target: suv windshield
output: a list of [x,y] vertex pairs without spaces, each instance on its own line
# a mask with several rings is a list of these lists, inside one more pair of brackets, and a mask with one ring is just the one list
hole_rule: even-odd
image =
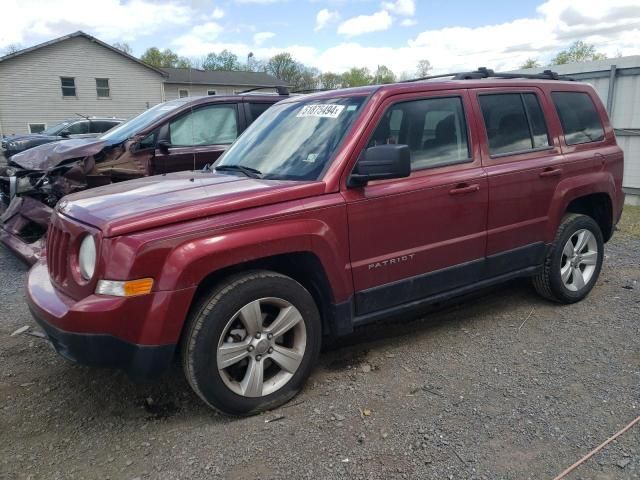
[[99,138],[103,140],[107,140],[112,144],[122,143],[156,120],[171,111],[190,101],[186,99],[178,99],[159,104],[149,109],[137,116],[123,123],[116,127],[111,129]]
[[216,165],[216,169],[223,171],[233,171],[235,166],[261,173],[262,178],[275,179],[311,180],[318,178],[329,163],[337,148],[361,110],[366,97],[357,96],[276,104],[259,117],[230,148]]
[[69,121],[64,121],[64,122],[54,125],[40,132],[41,135],[56,135],[60,132],[72,122]]

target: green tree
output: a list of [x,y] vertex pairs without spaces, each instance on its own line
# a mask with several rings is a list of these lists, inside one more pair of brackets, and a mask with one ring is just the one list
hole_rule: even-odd
[[374,84],[381,84],[394,83],[396,80],[396,76],[391,69],[384,65],[379,65],[374,75]]
[[416,69],[416,74],[417,78],[427,77],[432,69],[432,66],[429,60],[423,59],[418,62]]
[[537,59],[532,58],[528,58],[519,68],[524,69],[537,68],[541,66]]
[[368,68],[365,67],[361,68],[352,67],[349,71],[342,73],[343,86],[348,87],[352,87],[368,85],[372,84],[373,78]]
[[178,54],[169,49],[165,49],[161,51],[156,47],[149,47],[140,58],[144,62],[155,67],[189,68],[191,67],[191,61],[187,58],[178,56]]
[[320,84],[320,72],[317,68],[300,65],[300,74],[297,80],[294,84],[295,90],[313,90],[318,88]]
[[112,45],[112,46],[117,49],[129,55],[133,55],[133,51],[129,44],[125,42],[117,42]]
[[289,53],[283,52],[272,57],[265,63],[265,71],[279,79],[285,81],[290,85],[297,85],[300,81],[303,66],[299,63],[295,61]]
[[579,40],[572,44],[568,50],[564,50],[558,53],[552,60],[551,64],[556,65],[579,62],[583,62],[597,60],[602,60],[607,58],[606,54],[597,52],[593,44],[588,44]]
[[334,89],[342,87],[342,75],[330,72],[326,72],[319,75],[319,83],[321,88],[330,89]]
[[219,70],[234,71],[241,70],[242,66],[239,61],[237,55],[225,49],[217,54],[213,52],[208,54],[202,63],[202,68],[205,70]]

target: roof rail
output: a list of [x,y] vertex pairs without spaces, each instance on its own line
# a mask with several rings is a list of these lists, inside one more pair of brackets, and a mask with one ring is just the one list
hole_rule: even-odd
[[312,89],[305,89],[295,90],[290,93],[294,94],[303,94],[328,91],[335,89],[325,88],[314,88]]
[[256,91],[268,89],[275,89],[278,95],[289,95],[289,88],[285,86],[265,86],[261,87],[257,87],[246,90],[237,93],[240,94],[244,94]]
[[491,78],[514,79],[536,79],[573,81],[576,80],[568,76],[559,75],[558,73],[550,70],[546,70],[538,74],[510,73],[496,72],[485,67],[481,67],[476,70],[477,71],[442,74],[407,80],[399,83],[413,82],[448,77],[452,77],[452,80],[465,80]]

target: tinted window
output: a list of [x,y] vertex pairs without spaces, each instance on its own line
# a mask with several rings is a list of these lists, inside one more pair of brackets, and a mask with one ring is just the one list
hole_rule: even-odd
[[552,97],[559,115],[565,136],[566,143],[570,145],[598,141],[604,139],[604,130],[594,104],[589,95],[585,93],[577,92],[553,92]]
[[270,107],[272,106],[272,104],[264,103],[251,103],[249,105],[252,119],[254,120],[260,116],[263,113]]
[[495,155],[514,153],[549,146],[547,131],[543,113],[536,95],[532,94],[509,93],[507,94],[493,94],[481,95],[479,98],[488,139],[490,154]]
[[170,144],[178,146],[211,145],[216,144],[229,144],[233,142],[237,136],[236,109],[234,105],[216,105],[197,109],[171,122],[169,127],[170,135]]
[[470,160],[465,119],[461,99],[457,97],[419,100],[399,103],[392,106],[385,114],[376,128],[368,146],[387,144],[406,144],[410,147],[412,168],[414,170],[439,166],[466,161]]
[[86,121],[80,121],[82,122],[77,122],[70,125],[64,130],[64,132],[71,135],[84,134],[89,133],[88,122]]
[[117,122],[100,120],[90,121],[90,133],[103,133],[107,131],[117,124]]
[[525,105],[527,114],[531,127],[531,131],[533,139],[533,147],[538,148],[545,147],[550,145],[548,135],[545,119],[537,95],[531,93],[527,93],[522,95]]

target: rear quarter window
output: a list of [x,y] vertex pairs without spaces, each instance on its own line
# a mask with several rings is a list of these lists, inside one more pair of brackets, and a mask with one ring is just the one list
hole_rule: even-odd
[[582,92],[552,92],[552,98],[561,121],[566,143],[572,145],[599,141],[604,138],[604,129],[594,103],[589,94]]

